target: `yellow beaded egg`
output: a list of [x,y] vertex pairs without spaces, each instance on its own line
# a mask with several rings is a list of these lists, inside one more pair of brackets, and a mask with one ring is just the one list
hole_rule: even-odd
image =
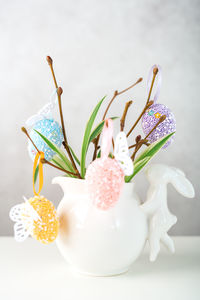
[[47,244],[53,242],[56,238],[58,234],[59,224],[59,223],[55,207],[54,206],[51,201],[50,201],[43,196],[35,196],[27,201],[29,201],[29,202],[35,210],[40,218],[41,219],[34,220],[33,228],[32,232],[32,236],[39,241],[45,244]]

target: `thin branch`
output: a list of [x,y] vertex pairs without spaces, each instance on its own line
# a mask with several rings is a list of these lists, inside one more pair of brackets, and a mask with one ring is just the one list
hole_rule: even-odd
[[127,88],[125,89],[120,92],[118,92],[118,95],[120,95],[125,92],[132,88],[143,80],[143,78],[139,78],[136,82]]
[[118,91],[116,90],[113,95],[113,96],[110,101],[104,113],[102,120],[105,120],[105,118],[110,107],[114,100],[117,96],[118,95]]
[[59,109],[60,116],[62,129],[63,133],[64,140],[63,144],[67,152],[73,167],[76,172],[76,174],[77,174],[79,178],[81,178],[80,174],[77,168],[74,160],[70,150],[68,146],[67,137],[66,135],[64,122],[62,110],[61,100],[61,96],[63,92],[62,88],[60,86],[57,90],[58,99]]
[[142,146],[142,145],[147,143],[147,140],[143,139],[142,139],[137,143],[136,144],[135,149],[131,157],[131,158],[134,162],[135,156],[138,151]]
[[136,143],[134,144],[130,146],[129,145],[129,149],[135,148],[134,147],[138,144]]
[[151,101],[147,103],[146,104],[143,110],[140,115],[136,121],[127,134],[127,138],[135,128],[142,117],[146,111],[153,103],[153,101]]
[[119,92],[116,90],[113,95],[113,96],[110,101],[104,113],[102,120],[105,120],[105,118],[110,107],[115,98],[120,95],[124,93],[135,86],[143,80],[143,78],[139,78],[136,82],[127,88]]
[[125,121],[127,114],[129,108],[133,102],[134,101],[130,101],[126,103],[125,106],[123,114],[120,121],[120,130],[123,131],[124,130],[125,122]]
[[[136,147],[137,143],[134,144],[130,146],[129,145],[129,149],[131,149],[135,147]],[[149,146],[151,144],[147,142],[142,143],[147,146]]]
[[[53,167],[58,169],[70,175],[78,176],[78,174],[73,173],[65,170],[65,169],[60,168],[54,165],[48,161],[45,158],[40,160],[42,161],[40,162],[48,164]],[[26,135],[33,145],[39,154],[41,153],[31,138],[27,131],[25,127],[22,127],[21,129]]]
[[166,118],[166,115],[162,115],[157,123],[146,136],[145,139],[148,139],[149,135],[156,129],[159,124],[163,122]]
[[148,138],[153,131],[157,128],[159,124],[163,122],[166,118],[166,115],[162,115],[157,123],[145,137],[145,138],[140,140],[137,144],[137,141],[136,144],[135,149],[131,157],[131,158],[134,162],[135,156],[138,151],[142,146],[144,144],[146,144],[147,146],[148,142]]
[[[113,95],[113,96],[108,104],[108,105],[104,113],[102,120],[105,120],[107,113],[110,107],[114,100],[117,96],[122,94],[126,92],[127,91],[132,88],[143,80],[143,78],[139,78],[136,82],[127,88],[119,92],[116,90]],[[100,133],[95,141],[94,148],[93,161],[96,158],[97,154],[98,145],[100,137]]]
[[148,96],[147,101],[143,110],[139,117],[136,121],[134,125],[132,127],[127,134],[127,138],[128,137],[137,125],[141,118],[145,112],[153,103],[153,101],[150,101],[151,94],[155,80],[156,76],[158,72],[158,68],[156,66],[153,70],[153,76],[152,80],[151,85]]
[[62,129],[64,140],[63,144],[67,152],[73,167],[77,174],[80,179],[81,177],[76,165],[70,150],[68,146],[67,138],[65,130],[64,120],[63,116],[61,100],[61,96],[63,92],[62,88],[58,86],[54,71],[53,66],[53,61],[51,57],[49,56],[46,57],[47,61],[50,67],[54,82],[55,86],[57,90],[58,99],[59,109],[60,116]]
[[141,135],[137,135],[139,136],[136,136],[135,141],[136,143],[131,146],[129,146],[129,149],[136,147],[139,142],[141,139]]
[[114,140],[112,137],[112,142],[113,152],[115,148]]
[[47,164],[55,168],[68,174],[69,175],[77,176],[78,178],[78,174],[76,174],[74,173],[61,168],[51,163],[44,158],[45,159],[41,159],[42,164]]
[[158,72],[158,68],[156,66],[153,70],[153,76],[150,89],[149,92],[147,100],[147,104],[149,102],[151,94],[155,80],[156,76]]
[[21,127],[22,132],[26,133],[25,134],[31,142],[36,150],[37,150],[38,153],[40,153],[39,149],[37,147],[31,138],[27,131],[25,127]]
[[65,130],[64,120],[63,116],[62,107],[61,100],[61,96],[63,92],[63,90],[60,86],[57,90],[58,99],[59,109],[60,116],[62,129],[63,133],[64,141],[67,145],[68,144],[67,142],[67,138]]
[[53,61],[51,57],[49,56],[47,56],[46,59],[50,67],[54,82],[56,88],[57,90],[58,86],[54,71],[53,66]]

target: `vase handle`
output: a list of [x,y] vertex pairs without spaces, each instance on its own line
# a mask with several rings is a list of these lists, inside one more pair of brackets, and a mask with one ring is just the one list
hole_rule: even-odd
[[145,203],[141,205],[141,208],[147,216],[149,223],[149,228],[148,239],[150,246],[150,261],[155,261],[160,250],[160,241],[168,248],[170,252],[174,253],[175,251],[173,240],[171,238],[167,233],[172,226],[177,222],[177,217],[170,212],[168,208],[167,199],[167,184],[171,183],[179,193],[188,198],[193,198],[195,194],[194,189],[190,181],[186,178],[184,173],[181,170],[161,164],[157,164],[151,165],[146,169],[146,176],[150,184],[147,194],[147,199]]

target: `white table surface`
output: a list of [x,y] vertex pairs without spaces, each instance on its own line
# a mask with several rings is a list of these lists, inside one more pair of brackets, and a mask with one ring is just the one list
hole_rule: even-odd
[[17,243],[12,237],[0,237],[0,300],[47,299],[86,300],[113,300],[137,300],[148,299],[152,300],[156,299],[163,300],[167,299],[172,300],[200,300],[200,237],[174,237],[176,252],[174,255],[170,254],[163,248],[156,262],[150,263],[148,259],[148,246],[141,256],[132,266],[129,272],[119,276],[107,277],[89,277],[74,273],[70,269],[68,265],[61,256],[55,244],[45,246],[30,238],[23,243]]

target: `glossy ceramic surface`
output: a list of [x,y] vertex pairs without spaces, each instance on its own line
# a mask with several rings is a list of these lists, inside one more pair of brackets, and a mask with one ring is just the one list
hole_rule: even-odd
[[134,186],[132,183],[124,185],[124,189],[118,202],[114,207],[106,211],[103,211],[95,207],[91,202],[88,196],[84,180],[75,179],[63,177],[58,177],[53,180],[53,183],[58,183],[62,188],[64,192],[64,196],[57,209],[60,222],[60,231],[57,240],[57,244],[60,251],[64,257],[74,268],[80,272],[98,276],[106,276],[119,274],[128,270],[131,264],[137,259],[144,247],[147,235],[147,222],[145,214],[141,209],[139,200],[134,191]]

